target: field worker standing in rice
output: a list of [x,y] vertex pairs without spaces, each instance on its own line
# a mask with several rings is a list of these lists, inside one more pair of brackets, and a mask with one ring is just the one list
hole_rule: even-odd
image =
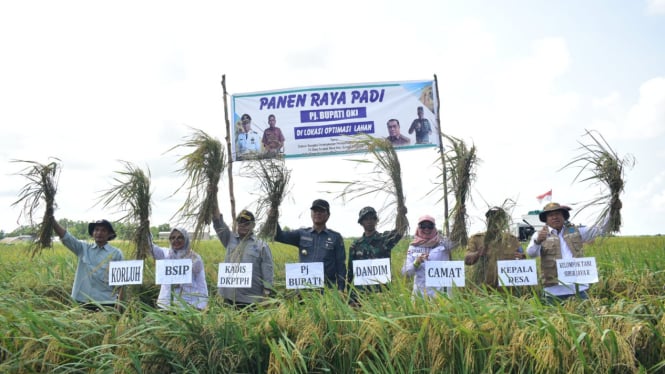
[[467,253],[464,259],[466,265],[473,266],[473,271],[470,278],[477,285],[485,285],[493,288],[499,286],[498,282],[497,261],[502,260],[508,260],[523,259],[526,257],[517,238],[508,232],[509,228],[510,218],[508,214],[500,207],[492,207],[486,212],[485,216],[487,220],[487,231],[483,233],[477,233],[470,238],[467,248]]
[[[376,229],[378,221],[378,216],[376,211],[373,207],[369,206],[361,209],[359,213],[358,223],[363,227],[364,231],[361,237],[352,243],[349,250],[349,258],[347,272],[347,286],[352,289],[354,276],[353,265],[354,260],[362,260],[386,258],[390,259],[392,250],[402,237],[398,230],[386,231],[380,234]],[[368,286],[355,286],[357,290],[366,291],[380,292],[385,285]],[[358,300],[355,292],[351,292],[351,305],[358,305]]]
[[108,244],[109,241],[115,238],[116,234],[110,222],[106,220],[101,220],[89,223],[88,232],[94,239],[93,243],[77,239],[62,227],[51,214],[55,231],[65,246],[77,256],[78,260],[71,296],[77,302],[87,309],[95,311],[99,311],[99,306],[116,307],[119,296],[119,289],[109,285],[109,262],[123,260],[123,254],[119,249]]
[[219,288],[219,293],[226,303],[240,309],[261,301],[270,295],[273,288],[274,268],[274,263],[271,250],[267,243],[257,238],[254,233],[256,223],[254,215],[246,210],[241,211],[236,219],[237,232],[231,232],[230,228],[224,221],[217,204],[215,203],[212,222],[218,238],[226,250],[224,262],[233,264],[244,263],[252,263],[252,279],[250,288]]
[[[541,256],[541,281],[544,287],[544,297],[547,303],[551,303],[556,300],[564,300],[576,295],[575,285],[558,284],[556,260],[573,258],[584,257],[583,244],[591,241],[605,231],[609,217],[604,220],[599,227],[577,227],[568,222],[571,208],[552,202],[547,204],[539,214],[540,221],[546,223],[544,227],[533,235],[526,253],[531,257]],[[582,299],[587,299],[588,284],[579,284],[579,292],[578,296]]]
[[418,226],[414,238],[408,247],[407,254],[401,273],[414,278],[413,293],[416,295],[433,297],[440,292],[447,292],[448,296],[452,296],[452,289],[443,287],[426,287],[426,269],[425,262],[430,261],[449,261],[451,258],[451,252],[456,246],[447,238],[440,234],[435,225],[435,220],[432,216],[424,215],[418,219]]
[[169,309],[173,307],[183,307],[185,303],[190,305],[197,309],[202,310],[206,308],[208,299],[208,291],[203,260],[199,254],[192,250],[190,238],[187,230],[183,228],[173,228],[169,235],[170,248],[163,248],[158,246],[151,242],[152,249],[151,254],[155,260],[172,259],[192,259],[192,282],[188,284],[162,284],[157,301],[157,306],[162,309]]
[[343,238],[338,232],[327,228],[326,224],[330,216],[329,204],[326,200],[318,199],[313,201],[311,208],[312,227],[302,228],[290,231],[282,231],[281,226],[277,224],[275,240],[282,243],[297,246],[299,250],[299,261],[303,263],[323,262],[325,283],[329,287],[337,286],[338,290],[343,291],[345,287],[346,271],[346,256]]

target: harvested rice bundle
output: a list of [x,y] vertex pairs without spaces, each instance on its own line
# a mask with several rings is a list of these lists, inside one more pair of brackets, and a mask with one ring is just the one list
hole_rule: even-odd
[[267,238],[272,239],[275,235],[279,214],[279,207],[288,192],[291,172],[286,166],[285,161],[281,158],[259,158],[246,163],[244,173],[258,181],[259,185],[259,197],[257,203],[257,216],[262,216],[264,211],[269,212],[266,220],[261,226],[258,236],[262,238]]
[[136,259],[145,259],[149,256],[151,249],[149,237],[150,233],[151,198],[150,183],[150,171],[145,172],[131,163],[124,161],[119,161],[124,165],[125,169],[120,171],[116,171],[116,177],[114,177],[115,185],[101,195],[99,202],[105,207],[112,207],[125,214],[119,219],[126,222],[132,227],[137,227],[132,236],[135,247]]
[[449,178],[450,187],[455,197],[455,205],[451,213],[453,225],[450,235],[450,239],[461,245],[466,245],[468,241],[467,222],[467,214],[466,203],[471,197],[469,193],[476,176],[475,172],[478,161],[476,154],[476,148],[473,144],[469,149],[464,141],[448,135],[442,134],[443,137],[449,141],[451,148],[447,155],[445,164],[449,171]]
[[[592,140],[587,144],[580,142],[582,153],[567,164],[563,168],[575,166],[580,168],[573,181],[589,182],[604,186],[605,192],[594,198],[578,210],[577,214],[589,207],[599,205],[604,205],[596,224],[600,224],[607,219],[606,233],[620,232],[621,222],[621,212],[622,204],[620,198],[625,186],[624,176],[626,167],[633,168],[635,161],[634,156],[628,155],[621,159],[599,132],[586,130],[584,134]],[[588,175],[580,179],[585,171]]]
[[376,193],[382,192],[393,198],[387,202],[381,210],[385,210],[394,205],[396,209],[395,220],[395,230],[403,235],[408,234],[409,224],[406,215],[407,211],[401,173],[401,166],[396,152],[391,142],[383,138],[375,138],[365,134],[361,134],[353,138],[353,148],[367,150],[374,160],[360,159],[351,159],[351,161],[363,164],[373,163],[373,169],[369,174],[368,180],[358,180],[349,182],[341,181],[324,181],[323,183],[345,184],[346,186],[340,196],[345,199],[351,200],[366,196],[373,198]]
[[194,133],[182,144],[172,147],[169,151],[180,147],[191,148],[192,152],[179,158],[184,165],[177,171],[186,175],[186,179],[176,192],[180,191],[183,187],[188,186],[188,193],[185,201],[173,217],[180,214],[185,222],[194,222],[194,227],[193,237],[195,241],[201,238],[204,228],[210,225],[217,198],[217,186],[226,165],[225,153],[219,140],[210,136],[202,130],[194,129]]
[[42,206],[42,199],[45,210],[41,223],[38,224],[37,231],[38,240],[31,245],[30,250],[33,257],[44,248],[52,248],[53,224],[52,218],[54,211],[58,180],[61,168],[59,163],[60,159],[52,158],[56,160],[46,164],[42,164],[34,161],[18,160],[14,160],[11,162],[24,163],[29,165],[17,174],[23,176],[30,181],[22,187],[19,193],[18,199],[11,206],[24,205],[20,216],[25,216],[33,227],[35,224],[34,216],[37,214],[37,209]]

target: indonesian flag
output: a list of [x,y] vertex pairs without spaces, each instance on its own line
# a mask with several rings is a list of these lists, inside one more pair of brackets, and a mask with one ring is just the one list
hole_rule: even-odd
[[541,205],[544,202],[551,202],[552,198],[552,190],[549,190],[549,191],[536,197],[538,200]]

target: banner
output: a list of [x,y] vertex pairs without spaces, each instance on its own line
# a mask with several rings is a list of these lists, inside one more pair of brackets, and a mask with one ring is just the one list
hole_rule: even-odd
[[232,149],[233,161],[263,157],[304,157],[361,152],[366,152],[353,143],[353,136],[362,133],[375,137],[390,139],[395,147],[410,148],[438,146],[440,140],[435,113],[437,100],[433,81],[411,81],[382,83],[313,87],[240,94],[232,95]]

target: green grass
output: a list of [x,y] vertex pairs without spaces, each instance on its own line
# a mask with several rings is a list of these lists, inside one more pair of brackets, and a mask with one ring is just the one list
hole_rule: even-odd
[[[71,304],[69,297],[75,269],[75,257],[59,244],[31,260],[26,247],[0,245],[0,372],[128,372],[220,372],[322,373],[327,372],[390,373],[445,372],[494,373],[570,372],[603,373],[662,372],[665,368],[665,305],[664,301],[665,237],[616,237],[598,241],[586,248],[586,255],[597,258],[600,281],[590,289],[590,301],[571,301],[559,306],[544,305],[528,291],[519,297],[472,288],[458,289],[453,299],[442,297],[430,300],[411,297],[411,282],[399,275],[408,243],[404,239],[394,251],[392,261],[393,281],[388,292],[364,295],[361,308],[350,308],[344,295],[337,292],[284,292],[284,263],[298,261],[296,248],[272,242],[278,293],[274,299],[252,312],[232,310],[222,304],[216,294],[217,263],[223,261],[224,249],[217,240],[199,242],[196,249],[203,257],[212,298],[206,311],[184,310],[176,314],[161,312],[152,308],[159,289],[151,275],[153,261],[149,260],[144,286],[132,286],[125,312],[109,311],[93,314]],[[129,249],[130,243],[113,242],[123,250]],[[462,259],[464,250],[456,250],[452,258]]]

